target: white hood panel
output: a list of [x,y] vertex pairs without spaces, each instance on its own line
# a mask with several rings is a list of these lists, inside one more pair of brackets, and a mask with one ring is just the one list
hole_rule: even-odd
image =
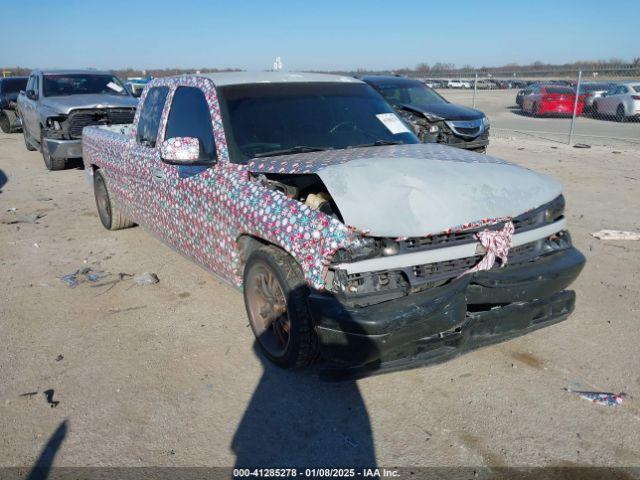
[[561,185],[550,177],[514,165],[503,163],[470,163],[455,161],[432,161],[416,158],[394,158],[356,159],[347,163],[330,165],[317,171],[337,205],[346,224],[372,236],[389,237],[421,237],[432,234],[437,234],[457,226],[486,219],[517,216],[551,201],[563,192]]

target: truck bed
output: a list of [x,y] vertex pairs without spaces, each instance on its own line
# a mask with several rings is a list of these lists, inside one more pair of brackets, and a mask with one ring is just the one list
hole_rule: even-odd
[[121,124],[123,125],[101,126],[91,126],[83,128],[82,137],[82,141],[83,161],[88,175],[92,174],[92,166],[102,167],[106,163],[116,171],[120,170],[126,162],[124,161],[129,149],[128,144],[133,134],[133,124]]

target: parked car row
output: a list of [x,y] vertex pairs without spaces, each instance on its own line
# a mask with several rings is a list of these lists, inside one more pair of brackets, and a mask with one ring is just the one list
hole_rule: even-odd
[[[421,79],[421,81],[431,88],[438,89],[445,89],[449,88],[460,89],[471,89],[476,88],[482,90],[495,90],[520,88],[524,88],[540,82],[528,80],[486,78],[470,79],[459,79],[455,80],[447,79]],[[565,85],[569,85],[571,82],[560,80],[554,80],[544,83],[552,83]]]
[[48,169],[63,169],[67,156],[80,156],[93,187],[99,219],[106,229],[115,230],[140,225],[201,266],[243,292],[249,324],[264,355],[280,367],[295,368],[323,359],[324,368],[350,373],[400,369],[445,360],[466,351],[517,336],[562,321],[574,310],[575,293],[567,288],[581,272],[586,259],[573,247],[564,215],[565,203],[561,185],[552,178],[467,149],[486,146],[489,124],[482,112],[453,105],[420,82],[394,77],[355,78],[317,74],[257,73],[235,72],[154,79],[146,85],[138,104],[117,77],[103,71],[33,71],[18,101],[27,149],[40,149]]
[[577,102],[575,86],[567,86],[545,83],[535,84],[519,91],[516,96],[516,102],[521,108],[522,112],[535,116],[548,115],[573,115],[575,105],[577,114],[589,113],[594,117],[604,116],[613,117],[618,121],[624,121],[631,118],[640,119],[640,82],[616,83],[592,82],[586,82],[580,85]]

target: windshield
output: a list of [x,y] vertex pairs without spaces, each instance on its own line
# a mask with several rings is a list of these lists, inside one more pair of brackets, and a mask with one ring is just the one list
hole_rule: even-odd
[[54,75],[45,75],[43,79],[43,94],[46,97],[74,95],[79,94],[107,94],[123,96],[128,96],[128,92],[117,77],[109,74],[56,74]]
[[377,85],[376,87],[385,98],[388,101],[393,104],[402,104],[427,105],[437,103],[447,103],[446,100],[433,90],[422,84],[417,83],[415,84],[395,84]]
[[2,93],[13,93],[18,92],[26,87],[27,78],[4,78],[0,84]]
[[369,144],[400,143],[419,143],[416,137],[380,96],[367,85],[355,83],[291,83],[269,84],[228,85],[218,89],[228,138],[230,154],[233,161],[242,162],[252,158],[278,152],[282,154],[321,149],[341,149]]

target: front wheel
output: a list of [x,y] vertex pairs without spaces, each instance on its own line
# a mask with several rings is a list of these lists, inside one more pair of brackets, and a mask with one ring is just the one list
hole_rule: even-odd
[[23,127],[23,135],[25,146],[25,148],[29,151],[34,151],[38,150],[28,141],[27,135],[26,128]]
[[535,117],[539,116],[539,107],[537,103],[533,103],[531,114]]
[[101,222],[106,229],[113,230],[117,230],[130,227],[135,224],[124,216],[113,202],[108,191],[106,180],[99,169],[94,172],[94,194],[98,212]]
[[52,157],[49,151],[48,146],[46,139],[41,132],[40,143],[41,151],[46,168],[51,171],[62,170],[67,168],[67,159],[63,158],[58,158]]
[[273,246],[264,246],[253,252],[248,259],[244,272],[244,301],[252,330],[262,351],[274,363],[283,368],[299,368],[312,363],[318,356],[318,343],[307,304],[307,298],[309,291],[300,267],[287,253]]

